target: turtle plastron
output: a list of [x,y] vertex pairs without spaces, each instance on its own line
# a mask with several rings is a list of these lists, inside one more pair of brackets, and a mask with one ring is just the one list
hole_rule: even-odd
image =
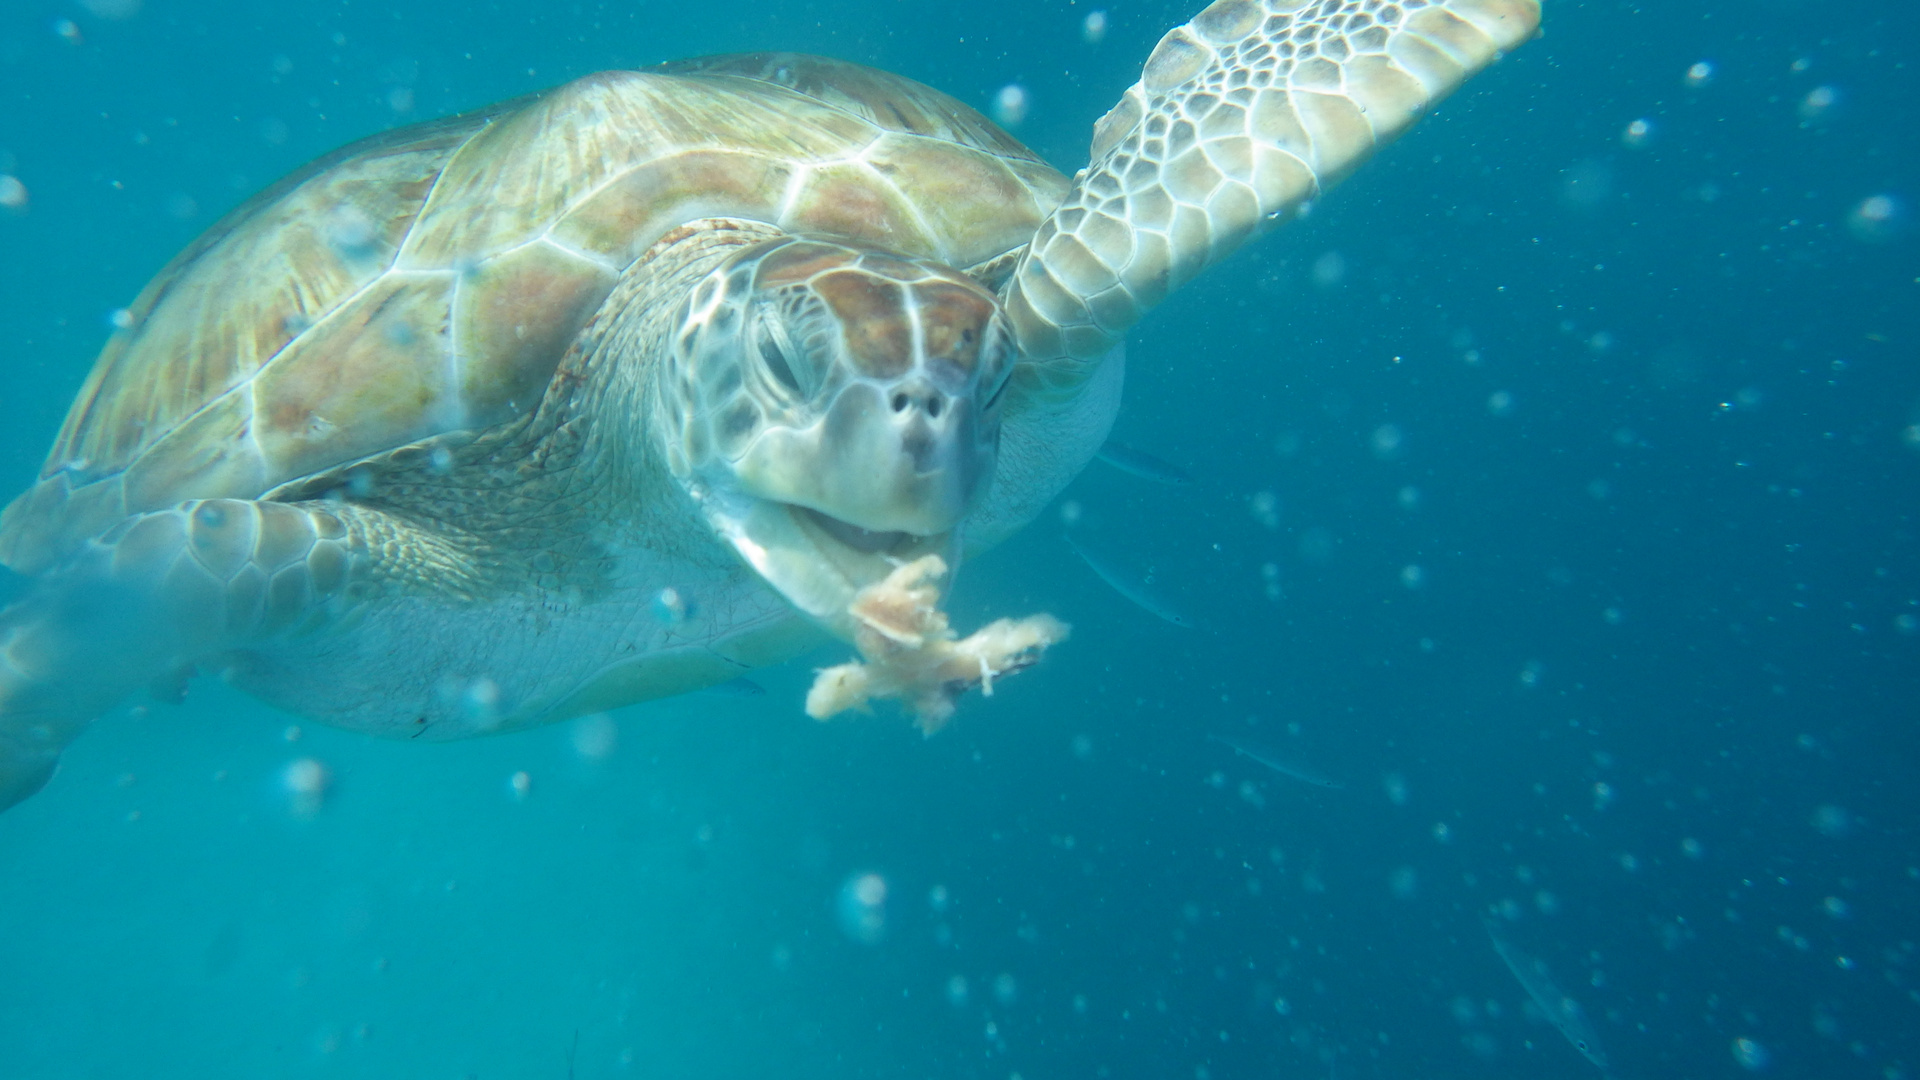
[[940,610],[938,582],[947,572],[946,562],[938,555],[928,555],[896,567],[884,580],[861,590],[846,610],[855,623],[854,643],[865,659],[821,670],[808,693],[807,714],[821,720],[850,709],[865,710],[872,699],[900,698],[912,709],[923,734],[936,733],[952,715],[958,695],[977,684],[990,696],[994,679],[1004,677],[1035,663],[1046,648],[1067,638],[1069,627],[1048,613],[1017,619],[1002,618],[961,640],[950,627],[946,613]]

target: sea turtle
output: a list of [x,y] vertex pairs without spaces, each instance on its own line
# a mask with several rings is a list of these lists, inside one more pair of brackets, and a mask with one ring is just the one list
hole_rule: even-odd
[[0,517],[0,561],[36,582],[0,619],[0,809],[41,788],[67,742],[95,716],[144,684],[165,691],[205,665],[274,705],[328,724],[394,737],[445,739],[548,721],[714,684],[833,635],[861,646],[881,688],[931,705],[1023,664],[1059,630],[1038,622],[1010,643],[927,658],[951,644],[934,585],[947,560],[990,546],[1036,515],[1100,447],[1120,400],[1122,336],[1148,309],[1265,226],[1289,218],[1471,75],[1536,32],[1539,0],[1220,0],[1158,42],[1138,81],[1094,128],[1089,165],[1070,181],[968,106],[910,80],[843,62],[792,54],[723,56],[599,74],[485,110],[374,136],[317,161],[231,213],[175,259],[141,294],[84,385],[36,483]]

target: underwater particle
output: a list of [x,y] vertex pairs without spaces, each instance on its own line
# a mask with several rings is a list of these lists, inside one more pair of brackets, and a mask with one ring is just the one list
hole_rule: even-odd
[[970,995],[969,981],[963,975],[955,974],[948,979],[945,988],[946,998],[953,1007],[961,1007],[967,1005]]
[[191,196],[183,192],[176,192],[166,198],[165,209],[168,215],[177,220],[184,221],[189,220],[198,215],[200,208],[198,201]]
[[1920,450],[1920,423],[1909,425],[1902,430],[1901,439],[1910,447]]
[[1509,391],[1499,390],[1491,394],[1487,400],[1487,408],[1490,414],[1497,417],[1504,417],[1512,413],[1514,406],[1514,397]]
[[862,944],[874,945],[882,940],[886,930],[886,916],[885,905],[888,889],[885,879],[877,873],[855,873],[843,883],[836,900],[836,913],[841,930],[851,939]]
[[1084,514],[1082,505],[1077,500],[1067,500],[1061,504],[1059,515],[1063,525],[1071,526],[1079,522]]
[[1399,580],[1404,587],[1411,590],[1416,590],[1424,586],[1426,574],[1423,568],[1418,565],[1410,564],[1403,567],[1399,574]]
[[281,785],[288,797],[290,811],[297,817],[308,818],[317,814],[323,803],[331,782],[330,774],[324,764],[311,757],[294,760],[284,768],[281,775]]
[[1616,797],[1616,793],[1612,786],[1603,781],[1594,782],[1592,790],[1593,800],[1593,806],[1596,811],[1602,811],[1610,807]]
[[1611,627],[1619,625],[1625,620],[1624,612],[1618,607],[1611,606],[1604,609],[1601,614],[1602,620]]
[[270,117],[261,121],[258,126],[259,135],[268,145],[277,146],[285,144],[291,136],[291,129],[287,123],[275,117]]
[[1703,856],[1703,846],[1696,838],[1688,837],[1680,840],[1680,849],[1687,858],[1698,860]]
[[1348,262],[1338,251],[1329,251],[1317,258],[1311,267],[1311,277],[1315,284],[1324,288],[1336,286],[1344,279],[1348,271]]
[[1419,487],[1408,485],[1400,488],[1396,494],[1397,505],[1403,510],[1411,511],[1416,509],[1421,505],[1423,497]]
[[1621,140],[1623,144],[1631,148],[1639,148],[1648,144],[1653,138],[1655,129],[1651,121],[1641,118],[1632,121],[1627,124],[1622,133]]
[[1557,896],[1549,890],[1541,889],[1536,891],[1533,899],[1536,909],[1543,914],[1555,914],[1559,909],[1559,901]]
[[1432,828],[1432,834],[1437,842],[1442,843],[1450,843],[1452,836],[1451,831],[1448,825],[1444,822],[1436,822]]
[[1610,198],[1615,189],[1615,170],[1606,162],[1594,159],[1575,164],[1562,172],[1560,196],[1564,204],[1583,210],[1595,208]]
[[1731,1052],[1736,1062],[1742,1067],[1750,1071],[1758,1071],[1766,1068],[1770,1062],[1770,1054],[1762,1044],[1750,1037],[1736,1037],[1731,1044]]
[[1831,838],[1842,838],[1852,831],[1854,824],[1853,816],[1845,808],[1830,804],[1824,804],[1816,807],[1810,822],[1819,833]]
[[1714,65],[1710,62],[1702,60],[1691,65],[1685,73],[1684,80],[1687,86],[1697,89],[1706,86],[1714,79],[1716,72]]
[[130,310],[125,308],[118,308],[110,312],[108,316],[108,323],[117,330],[129,330],[135,325],[135,318]]
[[1544,674],[1544,665],[1536,660],[1529,660],[1523,666],[1518,678],[1522,685],[1530,688],[1538,685]]
[[1395,897],[1402,900],[1410,900],[1416,896],[1418,885],[1418,874],[1413,866],[1403,865],[1393,870],[1389,876],[1389,889]]
[[1869,243],[1884,243],[1894,240],[1904,232],[1909,217],[1905,205],[1893,195],[1884,193],[1867,197],[1849,211],[1846,221],[1849,232],[1857,239]]
[[71,19],[62,18],[54,21],[51,26],[52,32],[70,45],[77,46],[84,44],[84,38],[77,24]]
[[11,174],[0,173],[0,208],[14,212],[24,212],[29,206],[30,198],[28,190],[23,182]]
[[1283,589],[1280,578],[1280,568],[1277,563],[1267,562],[1260,567],[1263,594],[1269,601],[1279,601],[1283,595]]
[[1845,919],[1850,917],[1852,912],[1849,904],[1842,898],[1835,896],[1827,896],[1822,903],[1822,910],[1831,917],[1837,919]]
[[282,735],[284,741],[291,743],[297,742],[302,738],[303,732],[299,725],[289,725],[283,730]]
[[349,204],[342,204],[334,209],[328,216],[323,227],[323,234],[329,246],[343,259],[357,261],[371,259],[377,252],[379,237],[373,222],[366,212]]
[[573,748],[581,757],[593,760],[603,760],[611,756],[617,747],[618,737],[618,727],[612,717],[605,713],[594,713],[580,718],[573,723],[570,739]]
[[1262,490],[1249,497],[1249,509],[1256,521],[1269,530],[1276,530],[1280,523],[1280,501],[1272,491]]
[[690,609],[686,600],[678,590],[672,587],[665,587],[657,594],[652,605],[654,617],[662,623],[671,626],[678,625],[686,620]]
[[393,88],[387,95],[387,104],[394,113],[407,113],[412,111],[415,105],[415,91],[410,87],[401,86]]
[[498,710],[500,695],[498,685],[490,678],[482,676],[469,681],[460,693],[458,703],[461,711],[469,720],[482,724],[489,724],[498,718]]
[[1093,742],[1087,734],[1076,734],[1072,739],[1070,745],[1071,751],[1076,759],[1083,760],[1089,759],[1093,753]]
[[1291,1013],[1292,1009],[1291,1005],[1285,997],[1276,997],[1273,1003],[1273,1007],[1276,1013],[1283,1016]]
[[525,770],[513,772],[508,782],[509,790],[516,801],[525,801],[530,794],[532,785],[530,776]]
[[993,992],[996,1001],[1003,1006],[1012,1005],[1017,998],[1017,984],[1015,978],[1009,973],[1003,972],[996,976],[993,985]]
[[951,896],[947,887],[942,884],[937,884],[929,890],[928,898],[931,909],[937,913],[944,913],[948,908],[951,901]]
[[1410,795],[1407,783],[1403,775],[1397,772],[1388,772],[1383,778],[1383,786],[1386,796],[1393,805],[1400,806],[1407,804]]
[[1375,429],[1370,436],[1371,450],[1377,458],[1386,459],[1396,456],[1401,449],[1404,441],[1404,434],[1398,426],[1393,424],[1383,424]]
[[1797,110],[1803,122],[1812,123],[1825,117],[1833,107],[1839,103],[1840,95],[1837,89],[1827,84],[1812,89],[1800,102]]
[[1019,125],[1027,116],[1031,104],[1029,92],[1018,83],[1009,83],[1000,88],[995,94],[993,102],[993,115],[999,123],[1010,127]]
[[1920,633],[1920,616],[1910,613],[1902,613],[1894,618],[1894,626],[1897,632],[1909,635]]
[[1108,29],[1109,20],[1107,12],[1103,9],[1090,12],[1083,20],[1081,30],[1083,39],[1090,44],[1096,44],[1104,40]]
[[1640,862],[1636,855],[1630,853],[1622,853],[1619,858],[1619,862],[1623,870],[1629,873],[1637,873],[1640,868]]

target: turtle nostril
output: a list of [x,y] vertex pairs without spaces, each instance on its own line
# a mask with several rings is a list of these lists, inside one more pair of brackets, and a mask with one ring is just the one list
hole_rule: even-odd
[[905,411],[909,403],[909,397],[904,393],[896,393],[891,400],[892,411],[899,412]]
[[942,411],[944,402],[942,397],[936,395],[930,398],[926,407],[929,418],[938,418]]

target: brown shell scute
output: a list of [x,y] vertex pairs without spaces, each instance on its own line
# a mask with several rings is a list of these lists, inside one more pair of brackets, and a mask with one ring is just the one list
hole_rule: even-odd
[[607,72],[479,113],[376,136],[318,161],[229,215],[164,269],[133,306],[134,326],[108,342],[34,487],[0,515],[0,561],[27,573],[43,569],[124,515],[198,498],[252,498],[311,475],[438,435],[499,424],[535,407],[574,336],[608,296],[619,274],[660,237],[692,220],[732,217],[764,222],[791,233],[859,240],[964,269],[1024,245],[1067,188],[1066,180],[968,106],[903,78],[821,58],[773,54],[688,61],[643,72]]

